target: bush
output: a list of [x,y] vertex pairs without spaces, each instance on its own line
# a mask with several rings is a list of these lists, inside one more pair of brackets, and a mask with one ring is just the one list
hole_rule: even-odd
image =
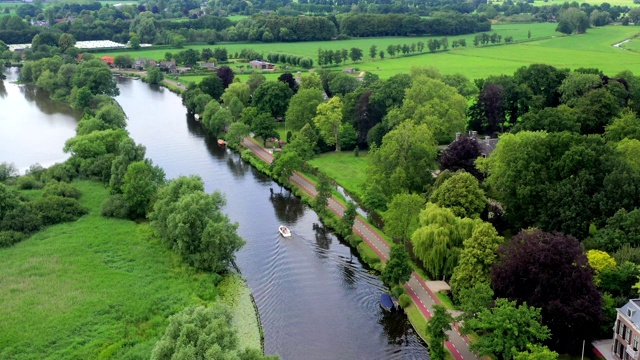
[[66,163],[59,163],[52,166],[45,170],[41,177],[41,181],[45,181],[46,182],[53,179],[54,180],[64,182],[68,182],[77,176],[77,172],[74,167],[70,165]]
[[128,218],[129,209],[121,194],[115,194],[117,195],[112,195],[102,204],[101,215],[107,217],[117,218],[124,219]]
[[37,232],[42,226],[42,220],[39,215],[30,208],[24,205],[20,205],[19,207],[9,211],[4,215],[0,224],[0,230],[5,231],[14,231],[27,234]]
[[43,226],[66,222],[71,222],[86,214],[88,210],[80,205],[76,199],[63,197],[54,195],[35,200],[30,203],[29,204],[33,210],[41,216]]
[[401,294],[398,299],[398,302],[401,308],[403,308],[403,309],[409,306],[412,302],[412,301],[409,295],[405,294]]
[[72,184],[65,182],[59,182],[55,180],[51,180],[44,186],[43,197],[52,196],[58,196],[70,198],[79,199],[82,193]]
[[0,248],[7,247],[11,246],[23,240],[26,236],[23,234],[19,232],[15,231],[0,231]]
[[391,289],[391,293],[397,298],[404,294],[404,290],[402,286],[393,286]]
[[0,181],[4,181],[8,179],[17,175],[18,171],[14,163],[3,162],[1,163],[0,164]]
[[25,176],[18,177],[16,181],[16,185],[19,189],[26,190],[36,189],[40,189],[44,186],[43,185],[42,183],[36,180],[35,176],[31,175],[23,175]]

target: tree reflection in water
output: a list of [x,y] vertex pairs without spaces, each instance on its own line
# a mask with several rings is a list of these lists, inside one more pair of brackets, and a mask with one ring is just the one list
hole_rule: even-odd
[[409,344],[409,335],[413,333],[413,329],[403,313],[401,312],[390,312],[381,310],[381,315],[378,322],[383,326],[385,332],[388,336],[388,342],[391,344],[400,346]]
[[282,188],[280,188],[280,192],[274,192],[272,188],[270,188],[270,194],[269,198],[274,208],[276,217],[280,222],[290,224],[297,222],[304,213],[305,208],[303,202],[289,191]]

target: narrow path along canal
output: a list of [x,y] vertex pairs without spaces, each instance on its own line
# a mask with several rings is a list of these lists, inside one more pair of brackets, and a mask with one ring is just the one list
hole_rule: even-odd
[[[239,223],[239,233],[248,242],[237,256],[237,262],[253,293],[260,313],[265,335],[265,353],[278,354],[284,359],[428,359],[426,346],[418,340],[405,316],[383,312],[378,305],[380,295],[385,289],[381,282],[364,267],[349,248],[323,227],[315,213],[297,198],[240,159],[239,155],[218,146],[215,140],[205,137],[200,124],[186,117],[186,112],[179,97],[165,89],[152,87],[140,81],[119,78],[120,95],[117,99],[128,117],[128,129],[135,141],[147,146],[147,156],[164,169],[169,179],[182,175],[196,174],[202,177],[207,191],[220,190],[228,199],[225,210],[232,220]],[[277,229],[279,224],[285,224],[293,231],[293,237],[285,239],[279,236]]]

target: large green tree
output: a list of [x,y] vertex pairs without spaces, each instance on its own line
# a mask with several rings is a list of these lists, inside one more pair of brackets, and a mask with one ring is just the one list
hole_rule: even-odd
[[253,98],[252,103],[261,111],[270,113],[274,118],[284,116],[288,106],[291,96],[294,94],[287,84],[279,81],[267,81],[260,85],[253,94]]
[[454,321],[452,317],[444,306],[440,305],[433,305],[433,314],[427,323],[426,332],[430,340],[430,358],[434,360],[443,360],[446,358],[445,353],[444,343],[448,338],[447,331],[451,330],[451,323]]
[[164,173],[161,168],[154,166],[148,161],[139,161],[130,164],[124,176],[122,187],[122,197],[129,210],[129,216],[134,219],[144,218],[149,208],[159,186],[163,184],[164,180]]
[[420,212],[420,226],[413,234],[411,239],[415,256],[422,261],[424,268],[431,277],[437,279],[446,278],[451,276],[455,267],[458,263],[459,254],[465,240],[471,237],[474,229],[482,221],[465,218],[463,219],[455,216],[451,210],[439,207],[435,204],[427,203],[427,207]]
[[340,152],[340,127],[342,123],[342,105],[339,97],[335,96],[325,103],[322,103],[317,106],[316,116],[312,119],[314,123],[319,130],[322,137],[327,144],[328,145],[335,145],[335,151]]
[[209,307],[200,306],[187,308],[171,317],[168,325],[163,336],[155,345],[151,354],[151,360],[164,360],[187,359],[197,360],[216,359],[229,359],[274,360],[276,357],[262,355],[260,349],[243,349],[237,331],[233,326],[234,322],[231,310],[216,302],[213,306]]
[[620,208],[632,209],[638,206],[639,193],[636,184],[638,175],[614,148],[598,136],[581,136],[576,134],[533,132],[524,131],[516,134],[506,134],[501,137],[496,149],[489,158],[489,176],[487,180],[497,198],[505,208],[506,216],[514,227],[523,228],[534,226],[550,231],[555,230],[585,238],[591,223],[601,225]]
[[549,328],[541,324],[541,310],[525,303],[518,305],[516,301],[501,298],[496,300],[495,306],[490,309],[485,309],[478,314],[478,319],[469,319],[469,326],[478,336],[478,340],[470,344],[470,349],[480,356],[493,355],[501,359],[512,359],[520,352],[526,350],[528,344],[534,344],[550,338]]
[[478,180],[472,175],[463,171],[455,173],[434,190],[430,197],[430,201],[444,207],[451,209],[455,215],[459,217],[478,218],[487,205],[487,200],[483,191],[480,187]]
[[481,223],[475,227],[471,237],[463,241],[463,248],[460,253],[458,263],[453,272],[450,283],[453,293],[457,295],[463,289],[473,288],[476,284],[483,283],[490,283],[491,267],[498,261],[497,250],[504,240],[496,231],[492,225],[488,223]]
[[390,119],[392,127],[397,125],[397,121],[403,121],[406,119],[412,119],[418,124],[426,124],[432,132],[435,139],[438,143],[449,143],[454,139],[457,132],[464,132],[466,125],[466,109],[467,101],[463,96],[458,93],[457,89],[446,84],[440,80],[430,78],[423,75],[413,79],[411,87],[406,92],[402,106],[399,111],[399,117],[393,120]]
[[409,256],[403,245],[395,244],[391,248],[389,258],[381,275],[381,279],[390,286],[396,286],[406,282],[411,278],[412,269],[409,262],[410,260]]
[[412,233],[417,229],[419,224],[418,219],[421,210],[425,204],[424,198],[418,194],[401,193],[394,196],[388,206],[388,208],[383,215],[385,233],[390,236],[395,241],[403,244],[410,239]]
[[370,152],[368,158],[367,175],[368,181],[365,187],[365,201],[371,202],[372,198],[380,197],[384,199],[383,207],[394,195],[405,192],[422,192],[433,182],[432,169],[436,169],[436,145],[432,134],[427,124],[417,125],[412,121],[405,121],[384,136],[380,148],[373,148]]
[[291,99],[285,117],[287,128],[293,131],[299,131],[306,124],[313,124],[313,119],[316,115],[316,111],[319,104],[323,103],[323,91],[315,88],[310,88],[308,89],[300,89]]

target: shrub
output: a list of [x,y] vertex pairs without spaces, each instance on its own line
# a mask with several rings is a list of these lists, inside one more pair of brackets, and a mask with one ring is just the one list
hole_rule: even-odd
[[402,286],[393,286],[391,290],[392,294],[396,297],[400,297],[403,293],[404,295],[404,290]]
[[124,219],[128,218],[129,209],[121,194],[115,194],[117,195],[112,195],[102,204],[101,215],[107,217],[117,218]]
[[26,170],[25,175],[32,175],[34,176],[36,180],[41,181],[42,176],[45,172],[47,170],[38,163],[36,163],[28,167],[30,168]]
[[12,210],[8,211],[3,217],[0,223],[0,230],[5,231],[14,231],[27,234],[37,232],[42,226],[42,220],[39,215],[30,208],[24,205],[20,205]]
[[18,171],[14,163],[3,162],[1,163],[0,164],[0,181],[4,181],[8,179],[17,175],[18,175]]
[[59,182],[55,180],[50,180],[44,187],[43,196],[58,196],[70,198],[79,199],[82,193],[72,184],[65,182]]
[[7,247],[11,246],[23,240],[26,236],[23,234],[19,232],[15,231],[0,231],[0,248]]
[[52,179],[59,181],[68,182],[77,176],[77,172],[74,167],[69,164],[65,163],[59,163],[52,166],[45,170],[41,177],[41,181],[45,181],[46,182]]
[[29,205],[41,217],[43,225],[50,225],[65,222],[69,222],[74,221],[88,212],[86,208],[82,207],[76,199],[57,196],[53,195],[32,201]]
[[412,301],[409,295],[405,294],[401,294],[398,299],[398,302],[401,308],[405,308],[409,306],[412,302]]
[[39,189],[43,187],[42,183],[36,180],[35,176],[31,175],[27,175],[17,178],[16,182],[16,186],[20,189],[24,190]]

